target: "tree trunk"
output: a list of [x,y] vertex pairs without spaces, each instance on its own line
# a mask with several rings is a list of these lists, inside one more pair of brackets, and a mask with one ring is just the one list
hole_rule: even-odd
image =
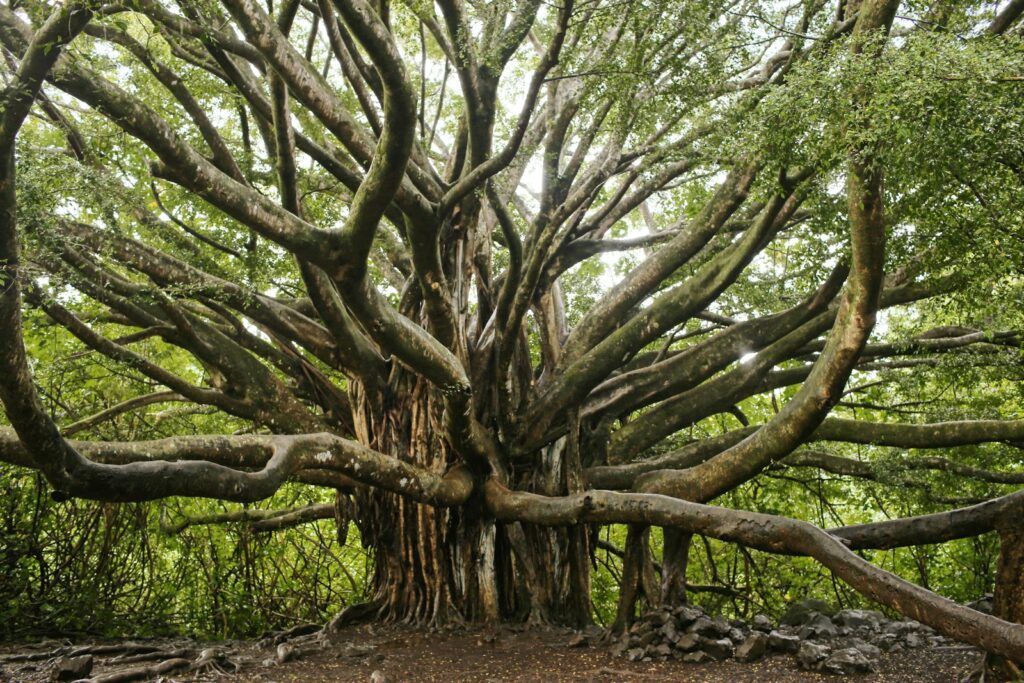
[[[518,616],[536,624],[561,624],[578,627],[591,623],[590,580],[589,569],[590,549],[589,528],[585,525],[559,527],[516,524],[521,541],[514,545],[517,573],[518,593],[526,598]],[[561,439],[542,450],[539,463],[520,479],[519,485],[527,490],[548,495],[563,495],[580,489],[578,450],[574,439]]]
[[612,626],[612,632],[619,633],[631,625],[636,615],[636,608],[642,598],[647,607],[661,604],[661,587],[657,579],[653,560],[650,553],[650,526],[633,524],[628,527],[619,598],[615,620]]
[[[1005,522],[998,530],[1000,541],[1000,553],[997,566],[993,603],[993,615],[1012,623],[1024,623],[1024,529],[1020,526],[1019,519]],[[1001,658],[995,658],[994,667],[1014,680],[1020,675],[1020,666],[1024,664],[1024,652],[1017,658],[1013,666]]]
[[672,606],[683,604],[687,602],[687,569],[692,535],[675,529],[665,528],[664,533],[661,588],[660,595],[662,604]]
[[[523,524],[496,523],[474,499],[461,508],[442,508],[412,502],[392,493],[371,489],[358,496],[358,521],[364,544],[375,553],[371,597],[374,616],[384,620],[438,626],[454,622],[511,620],[580,626],[591,622],[588,527],[557,528]],[[356,417],[358,439],[369,447],[441,474],[460,461],[443,435],[443,399],[423,380],[407,376],[391,383],[392,393],[383,403],[362,395]],[[541,453],[542,466],[530,471],[528,488],[557,495],[566,493],[565,442],[560,442]]]

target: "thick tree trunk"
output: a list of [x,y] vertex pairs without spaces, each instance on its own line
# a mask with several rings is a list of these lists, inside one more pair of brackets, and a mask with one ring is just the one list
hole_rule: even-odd
[[[506,582],[509,571],[507,553],[498,537],[496,525],[473,513],[470,508],[451,509],[414,503],[396,494],[370,489],[358,497],[358,517],[363,543],[373,551],[372,601],[379,619],[437,626],[460,620],[494,620],[511,607],[501,602],[498,584]],[[425,381],[407,374],[392,383],[389,397],[362,396],[357,414],[357,437],[367,446],[443,475],[455,462],[450,446],[444,439],[442,400]]]
[[[374,553],[372,592],[373,613],[380,619],[438,626],[452,622],[512,620],[543,624],[586,625],[591,620],[588,526],[560,527],[497,523],[476,500],[460,508],[443,508],[411,502],[398,495],[374,489],[360,495],[358,519],[363,541]],[[383,404],[362,396],[356,419],[358,439],[368,446],[442,475],[459,461],[444,435],[442,398],[423,381],[408,376],[392,383],[393,393]],[[567,463],[564,440],[541,453],[541,466],[530,471],[529,480],[522,482],[527,488],[555,495],[567,493]]]
[[[589,561],[590,557],[589,528],[585,525],[559,527],[516,524],[521,531],[520,542],[514,546],[519,594],[528,597],[519,615],[534,624],[562,624],[581,627],[591,622]],[[582,490],[582,478],[577,441],[573,438],[562,438],[542,450],[535,466],[517,476],[519,488],[547,495],[561,495]]]

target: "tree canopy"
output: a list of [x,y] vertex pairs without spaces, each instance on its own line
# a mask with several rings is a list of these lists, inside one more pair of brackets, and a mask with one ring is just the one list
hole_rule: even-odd
[[[685,601],[690,546],[695,536],[776,554],[808,556],[865,597],[999,655],[1019,659],[1024,649],[1022,510],[1024,264],[1024,49],[1021,2],[856,0],[558,0],[391,2],[384,0],[206,0],[25,2],[0,7],[5,83],[0,117],[0,394],[9,428],[0,428],[0,461],[41,472],[57,502],[78,498],[123,503],[189,496],[247,505],[164,525],[236,521],[272,527],[334,517],[342,535],[352,521],[373,554],[372,590],[357,614],[441,624],[452,619],[513,619],[580,624],[592,619],[592,562],[606,526],[627,524],[616,626],[629,624],[637,605]],[[877,565],[863,551],[941,543],[996,532],[1001,542],[994,617],[963,606]],[[280,514],[247,506],[283,489],[333,492]]]

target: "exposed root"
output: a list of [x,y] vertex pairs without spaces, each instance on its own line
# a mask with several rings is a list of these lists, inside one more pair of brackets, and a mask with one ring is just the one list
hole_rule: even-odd
[[601,667],[588,672],[585,676],[585,680],[591,680],[597,677],[609,677],[613,679],[622,681],[626,680],[647,679],[645,678],[656,679],[660,679],[658,675],[647,674],[640,672],[625,670],[620,670],[609,667]]
[[1019,665],[1010,660],[1003,657],[984,653],[979,659],[977,664],[960,678],[960,683],[1001,683],[1005,681],[1011,681],[1015,682],[1024,681],[1024,674]]
[[121,683],[159,677],[169,673],[182,671],[190,669],[193,663],[190,659],[175,658],[166,660],[150,666],[139,667],[120,670],[88,679],[89,683]]
[[334,632],[347,626],[367,621],[375,617],[378,613],[380,609],[380,604],[376,601],[369,601],[348,606],[332,619],[323,629],[328,632]]
[[190,659],[195,656],[195,652],[194,648],[183,648],[168,651],[164,650],[158,650],[148,653],[144,653],[132,655],[122,655],[109,660],[106,664],[129,664],[156,660],[175,659]]
[[226,650],[222,648],[208,648],[201,651],[198,657],[193,664],[191,670],[196,672],[209,673],[213,673],[224,675],[235,673],[241,668],[240,664],[228,658],[228,654]]
[[130,655],[138,655],[160,653],[162,649],[155,646],[143,645],[131,642],[116,644],[81,646],[73,646],[69,645],[46,651],[30,653],[23,653],[0,656],[0,663],[7,663],[28,662],[49,660],[64,656],[75,657],[86,655],[100,656],[114,654],[125,656]]
[[[244,656],[245,646],[240,645],[236,651],[223,646],[203,648],[189,641],[175,640],[152,644],[127,643],[77,646],[68,645],[37,652],[18,653],[0,657],[0,663],[22,665],[16,674],[49,675],[76,676],[78,680],[93,683],[115,683],[153,679],[173,674],[187,673],[220,676],[236,673],[246,665],[259,663],[258,658]],[[75,662],[76,669],[67,669],[70,660],[79,660],[88,658],[87,662]],[[0,671],[0,680],[4,680],[5,671]]]
[[298,625],[280,632],[272,634],[261,639],[260,643],[267,643],[275,645],[281,644],[294,638],[316,633],[326,627],[322,624],[308,623]]

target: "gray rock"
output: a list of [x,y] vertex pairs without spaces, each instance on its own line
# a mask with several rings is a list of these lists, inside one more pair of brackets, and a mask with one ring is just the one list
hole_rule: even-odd
[[847,648],[854,648],[863,654],[868,658],[874,660],[881,656],[882,653],[880,648],[859,638],[850,638],[843,642],[843,646]]
[[706,616],[700,616],[691,623],[689,625],[686,629],[688,633],[697,633],[703,635],[710,635],[715,629],[714,623]]
[[831,649],[826,645],[816,643],[809,641],[802,641],[796,655],[797,663],[802,669],[809,670],[817,670],[819,664],[827,658],[831,653]]
[[702,639],[699,646],[701,650],[708,654],[712,658],[716,660],[724,660],[732,657],[734,650],[733,643],[729,640],[724,638],[720,639],[711,639]]
[[768,647],[769,636],[763,632],[755,631],[750,634],[736,649],[734,655],[739,660],[745,662],[755,661],[764,656],[767,651]]
[[903,642],[907,648],[914,649],[920,648],[926,646],[928,642],[925,636],[919,633],[915,633],[911,632],[906,634],[903,638]]
[[845,609],[838,612],[832,617],[832,621],[839,627],[847,627],[853,629],[860,629],[864,628],[873,629],[878,628],[885,620],[884,615],[878,611],[872,610]]
[[681,627],[685,627],[699,618],[705,615],[701,608],[689,605],[682,605],[677,607],[673,610],[673,614]]
[[87,678],[90,674],[92,670],[94,661],[92,655],[84,655],[75,657],[63,656],[57,660],[51,673],[51,680],[56,681],[72,681]]
[[645,650],[642,648],[633,648],[626,651],[626,656],[629,661],[640,661],[645,655]]
[[773,622],[769,617],[763,614],[756,614],[751,623],[751,627],[756,630],[765,632],[766,633],[770,632],[773,628]]
[[652,631],[648,631],[632,637],[630,643],[631,647],[645,647],[654,642],[657,638],[658,634]]
[[921,625],[916,622],[912,621],[894,621],[887,624],[883,630],[887,633],[901,635],[917,631]]
[[686,654],[682,657],[681,661],[689,663],[702,663],[710,660],[711,658],[705,652],[698,650]]
[[993,594],[986,594],[980,598],[971,602],[967,603],[967,606],[977,611],[987,614],[992,614],[993,608]]
[[299,653],[294,647],[286,643],[280,643],[276,649],[276,658],[278,663],[284,663],[296,659]]
[[872,662],[861,652],[854,648],[846,648],[834,652],[825,659],[820,665],[819,670],[830,673],[844,675],[869,672],[873,670]]
[[733,627],[729,620],[723,616],[719,615],[712,618],[713,623],[717,629],[717,635],[724,637],[728,635]]
[[345,644],[344,648],[341,651],[344,656],[351,657],[365,657],[373,653],[377,646],[369,644],[350,643]]
[[649,655],[663,659],[669,657],[672,653],[672,648],[668,644],[662,643],[648,650]]
[[370,678],[370,683],[392,683],[393,679],[392,679],[383,672],[379,670],[376,670],[371,673]]
[[695,633],[688,633],[681,636],[675,641],[674,645],[676,649],[688,652],[695,650],[698,646],[700,642],[700,637]]
[[822,614],[830,616],[836,613],[836,609],[824,601],[813,599],[805,599],[797,602],[790,606],[787,611],[780,620],[780,624],[784,625],[799,626],[805,624],[814,616],[818,614]]
[[873,644],[885,651],[890,651],[895,646],[900,644],[898,635],[891,633],[883,633],[876,636],[872,639]]
[[660,627],[659,632],[664,639],[668,641],[673,642],[677,639],[679,635],[674,621],[670,620]]
[[651,624],[660,626],[669,621],[672,617],[671,611],[667,608],[662,608],[646,613],[643,620],[644,621]]
[[728,635],[731,628],[727,620],[723,617],[716,617],[712,619],[705,616],[701,616],[688,626],[687,632],[695,633],[710,638],[719,638]]
[[801,643],[800,638],[796,635],[784,633],[778,630],[772,630],[768,636],[768,644],[771,650],[781,652],[794,654],[799,650]]
[[626,637],[618,640],[610,649],[612,655],[616,657],[621,657],[629,648],[628,634]]
[[821,640],[834,638],[838,636],[838,629],[829,617],[822,614],[815,614],[800,628],[799,635],[802,639],[814,639]]
[[745,631],[735,627],[730,628],[727,638],[728,637],[735,645],[741,643],[746,639],[748,635]]

